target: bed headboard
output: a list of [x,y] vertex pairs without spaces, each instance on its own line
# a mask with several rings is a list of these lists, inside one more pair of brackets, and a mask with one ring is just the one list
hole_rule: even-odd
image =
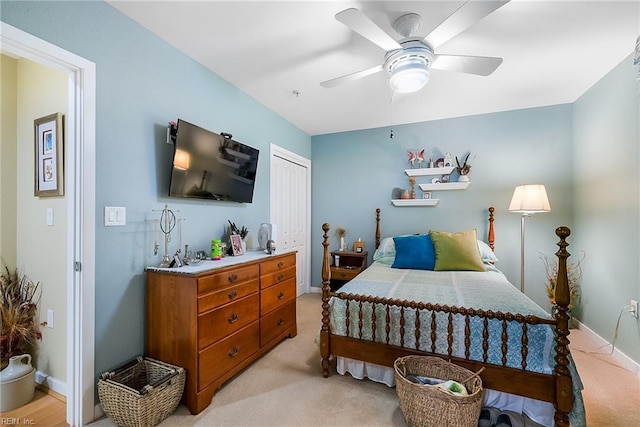
[[[495,238],[494,223],[494,217],[495,207],[488,207],[488,224],[489,224],[487,236],[487,242],[492,251],[494,249]],[[376,216],[375,239],[375,248],[378,249],[380,245],[381,241],[380,220],[380,215],[381,209],[376,207]]]

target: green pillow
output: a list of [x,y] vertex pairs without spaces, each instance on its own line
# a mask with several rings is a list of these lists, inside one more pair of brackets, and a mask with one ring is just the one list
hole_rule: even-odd
[[466,231],[455,233],[436,231],[431,231],[430,234],[434,247],[436,256],[435,266],[434,271],[487,271],[482,261],[478,247],[476,233],[476,229]]

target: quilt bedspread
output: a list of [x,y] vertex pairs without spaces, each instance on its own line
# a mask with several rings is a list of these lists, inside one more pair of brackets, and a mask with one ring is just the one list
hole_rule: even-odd
[[[387,265],[374,262],[372,266],[341,288],[341,292],[403,300],[438,303],[444,305],[523,314],[549,318],[549,314],[510,284],[502,273],[495,269],[484,272],[409,270],[391,268]],[[552,373],[554,331],[547,325],[530,325],[527,332],[529,347],[527,358],[527,370],[544,373]],[[416,349],[415,319],[416,311],[411,309],[404,310],[405,325],[404,334],[400,336],[400,308],[393,307],[390,314],[392,324],[389,337],[390,344]],[[522,325],[514,321],[507,324],[508,345],[507,356],[507,366],[520,369],[522,365]],[[488,363],[502,364],[502,350],[501,346],[502,320],[490,319],[488,328],[489,334]],[[470,360],[483,361],[483,320],[473,316],[470,320]],[[333,299],[332,303],[332,332],[340,335],[347,335],[345,300]],[[436,313],[436,353],[448,354],[447,330],[448,324],[448,313]],[[452,344],[452,355],[464,358],[464,316],[455,313],[453,317],[454,340]],[[431,351],[431,311],[421,310],[419,316],[421,331],[418,344],[420,350]],[[376,342],[386,342],[385,315],[383,306],[377,306],[376,311]],[[359,305],[351,302],[349,306],[349,336],[359,337],[358,322]],[[363,339],[372,340],[373,329],[370,324],[372,304],[363,304],[364,322]]]

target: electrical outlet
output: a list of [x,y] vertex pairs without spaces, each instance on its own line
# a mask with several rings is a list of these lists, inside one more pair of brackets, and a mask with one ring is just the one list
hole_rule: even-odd
[[631,305],[630,303],[631,309],[631,313],[637,320],[638,318],[638,302],[634,300],[631,300]]

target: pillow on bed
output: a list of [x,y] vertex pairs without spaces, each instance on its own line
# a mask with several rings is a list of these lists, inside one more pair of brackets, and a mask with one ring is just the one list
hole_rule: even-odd
[[498,259],[493,251],[488,244],[481,240],[478,240],[478,248],[480,252],[481,258],[484,263],[494,263],[498,261]]
[[395,258],[396,253],[395,246],[394,242],[392,237],[383,238],[379,246],[375,251],[373,257],[373,261],[379,261],[386,264],[392,264]]
[[476,229],[455,233],[436,231],[431,231],[430,234],[434,247],[436,256],[435,267],[435,271],[487,271],[481,258],[476,235]]
[[412,235],[410,236],[398,236],[393,238],[396,253],[392,268],[407,269],[434,270],[435,265],[435,253],[433,244],[429,235]]

